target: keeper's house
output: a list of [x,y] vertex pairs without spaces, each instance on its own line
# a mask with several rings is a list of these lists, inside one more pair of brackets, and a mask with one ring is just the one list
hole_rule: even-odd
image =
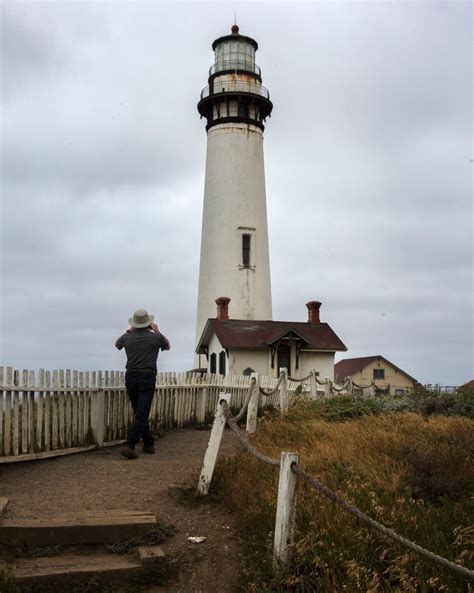
[[217,310],[217,317],[208,319],[197,345],[196,351],[200,359],[200,367],[208,372],[226,375],[250,375],[253,371],[266,376],[278,376],[280,368],[287,368],[290,376],[297,379],[305,376],[314,368],[321,378],[328,377],[334,381],[334,357],[336,351],[347,351],[347,348],[326,322],[321,324],[319,316],[320,302],[312,301],[306,304],[308,311],[308,322],[298,322],[262,320],[229,319],[229,297],[216,298]]
[[414,388],[417,381],[407,373],[385,358],[381,354],[367,357],[344,359],[335,364],[335,379],[336,383],[343,383],[347,378],[351,378],[354,386],[354,393],[362,394],[364,390],[360,387],[365,387],[374,383],[376,391],[384,394],[397,395],[403,395]]

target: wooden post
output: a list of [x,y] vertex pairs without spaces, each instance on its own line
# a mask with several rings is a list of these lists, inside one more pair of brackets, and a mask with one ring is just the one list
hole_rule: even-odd
[[330,397],[331,393],[331,390],[330,379],[327,375],[325,378],[325,383],[324,387],[325,395],[326,398]]
[[36,451],[42,451],[43,436],[42,438],[43,428],[44,406],[44,395],[45,395],[43,391],[45,383],[45,373],[44,369],[39,369],[38,384],[39,389],[37,403],[37,415],[36,419],[37,423],[36,428]]
[[91,405],[91,425],[93,437],[95,442],[99,447],[103,446],[105,435],[105,394],[100,381],[99,384],[99,390],[92,394]]
[[286,452],[282,452],[281,456],[279,480],[277,506],[276,518],[274,536],[274,544],[273,565],[275,570],[287,567],[291,559],[291,546],[293,542],[295,521],[297,476],[291,469],[292,464],[298,465],[299,461],[299,454]]
[[353,395],[353,388],[352,379],[353,378],[349,377],[345,380],[347,380],[347,392],[349,395]]
[[260,395],[260,382],[258,373],[252,373],[251,376],[255,378],[255,383],[253,387],[253,391],[248,405],[247,412],[246,429],[247,433],[252,434],[256,432],[256,428]]
[[201,472],[197,488],[197,494],[203,496],[208,494],[220,445],[226,423],[226,419],[219,401],[225,400],[229,406],[231,395],[230,393],[220,393],[218,400],[216,413],[209,441],[205,455]]
[[3,415],[4,415],[4,453],[6,456],[11,455],[12,435],[12,390],[11,392],[13,378],[12,380],[13,373],[11,367],[6,367],[6,381],[5,404]]
[[311,369],[310,374],[310,397],[313,401],[317,399],[317,392],[316,371],[315,369]]
[[18,455],[20,451],[20,420],[19,389],[19,371],[14,369],[13,376],[13,385],[14,389],[13,394],[13,455]]
[[196,420],[199,424],[203,424],[205,422],[206,414],[207,403],[208,391],[207,387],[203,387],[198,390],[196,405]]
[[28,432],[29,428],[28,419],[28,371],[23,369],[22,376],[22,387],[21,410],[21,440],[20,453],[26,454],[28,451]]
[[279,371],[284,374],[281,381],[279,389],[280,409],[282,414],[286,414],[288,410],[288,370],[285,368],[280,368]]

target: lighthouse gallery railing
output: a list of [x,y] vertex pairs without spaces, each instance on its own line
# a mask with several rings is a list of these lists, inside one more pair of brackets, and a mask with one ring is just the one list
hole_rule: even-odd
[[270,94],[267,88],[259,84],[245,81],[222,81],[210,85],[204,88],[201,92],[201,99],[220,94],[239,92],[247,93],[257,95],[268,99],[270,98]]
[[212,65],[209,70],[209,74],[210,76],[218,72],[225,71],[233,70],[237,70],[251,72],[259,76],[261,75],[261,71],[260,67],[251,61],[245,60],[222,60]]

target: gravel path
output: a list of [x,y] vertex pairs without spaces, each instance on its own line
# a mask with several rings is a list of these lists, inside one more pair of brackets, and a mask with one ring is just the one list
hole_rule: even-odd
[[[121,509],[152,511],[158,519],[174,526],[177,532],[162,545],[168,557],[182,557],[181,572],[177,581],[166,587],[153,587],[148,593],[235,593],[238,589],[239,543],[232,517],[221,506],[209,501],[196,505],[184,504],[176,494],[181,487],[196,483],[209,437],[209,431],[183,430],[169,433],[155,443],[156,455],[141,454],[139,460],[125,460],[119,456],[120,447],[114,447],[58,458],[0,466],[0,495],[11,499],[6,516],[15,518],[46,516],[77,511]],[[220,454],[231,455],[239,445],[230,430],[225,430]],[[200,544],[188,544],[187,535],[206,536],[206,541]]]

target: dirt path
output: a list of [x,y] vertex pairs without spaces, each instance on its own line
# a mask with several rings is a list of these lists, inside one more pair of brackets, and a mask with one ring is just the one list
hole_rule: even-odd
[[[185,504],[177,494],[183,485],[190,485],[199,472],[209,437],[209,431],[184,430],[169,433],[156,442],[156,455],[141,454],[139,460],[126,460],[119,457],[120,446],[60,458],[0,466],[0,495],[11,499],[7,516],[12,518],[50,516],[64,512],[112,509],[124,509],[150,511],[156,514],[158,519],[174,526],[177,532],[167,539],[162,546],[169,559],[180,555],[182,568],[178,580],[165,587],[153,587],[148,593],[234,593],[238,590],[239,544],[232,518],[220,505],[210,501],[196,505]],[[224,455],[232,454],[239,445],[231,431],[226,429],[221,450]],[[188,535],[206,536],[206,541],[200,544],[188,544]]]

